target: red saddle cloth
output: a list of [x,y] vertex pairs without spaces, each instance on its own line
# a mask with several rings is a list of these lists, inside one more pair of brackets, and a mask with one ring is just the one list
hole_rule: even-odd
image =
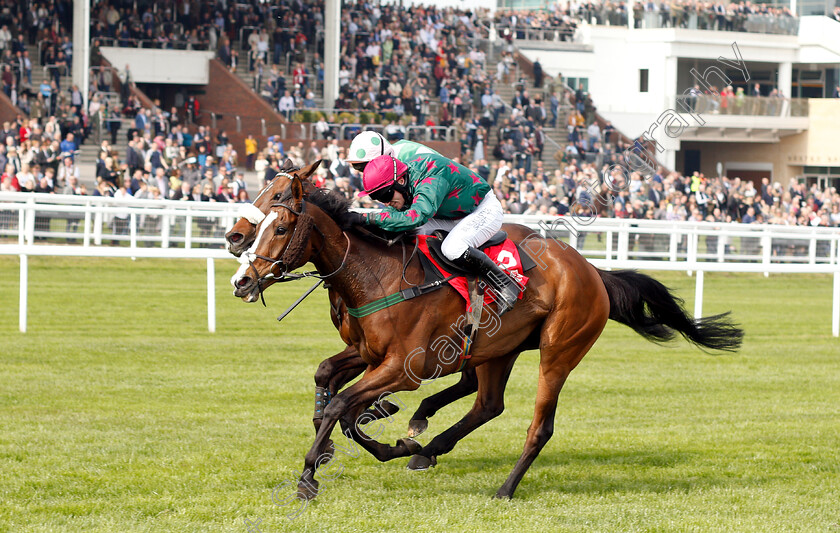
[[[510,239],[506,239],[503,243],[489,247],[483,250],[491,259],[503,268],[519,286],[523,291],[529,279],[523,272],[519,251],[515,244]],[[449,277],[450,273],[437,262],[430,252],[426,240],[432,236],[426,235],[418,235],[418,248],[444,277]],[[471,311],[467,278],[463,276],[456,276],[447,282],[465,299],[467,306],[467,312]],[[495,302],[495,296],[492,291],[484,292],[484,305]],[[522,298],[523,292],[518,297]]]

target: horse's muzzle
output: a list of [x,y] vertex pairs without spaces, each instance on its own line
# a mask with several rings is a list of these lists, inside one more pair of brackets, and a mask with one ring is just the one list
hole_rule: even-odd
[[232,232],[225,235],[227,251],[236,257],[240,257],[250,244],[245,237],[245,235],[239,232]]
[[244,275],[238,278],[232,278],[231,282],[234,288],[234,296],[242,298],[245,301],[251,303],[256,302],[259,298],[259,289],[258,282],[252,276]]

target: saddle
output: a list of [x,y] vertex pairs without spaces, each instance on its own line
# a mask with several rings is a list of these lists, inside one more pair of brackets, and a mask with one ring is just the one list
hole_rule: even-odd
[[[451,273],[471,279],[476,277],[475,272],[467,271],[454,264],[444,256],[441,250],[442,241],[448,236],[449,232],[438,230],[426,238],[426,244],[433,260]],[[488,247],[489,248],[503,244],[508,238],[507,232],[499,230],[494,236],[479,247],[480,250],[486,252]],[[527,272],[536,266],[536,262],[516,243],[516,248],[518,249],[521,263],[522,271]],[[421,253],[421,260],[428,275],[437,270],[429,261],[422,261],[426,257]]]
[[[443,240],[448,236],[449,232],[441,230],[437,230],[431,236],[427,238],[426,242],[433,259],[450,273],[460,275],[471,279],[476,277],[475,273],[464,269],[446,258],[441,249]],[[506,232],[501,230],[478,248],[482,251],[486,251],[487,248],[503,244],[508,237]]]

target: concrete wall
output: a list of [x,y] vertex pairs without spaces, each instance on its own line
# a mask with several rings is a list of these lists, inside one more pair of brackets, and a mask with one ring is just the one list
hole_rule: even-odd
[[[840,99],[809,99],[809,112],[810,126],[808,130],[799,134],[783,137],[779,143],[732,143],[710,142],[682,142],[682,150],[701,150],[701,171],[707,175],[714,175],[716,163],[719,161],[731,167],[741,163],[748,163],[740,167],[768,163],[772,165],[774,180],[786,184],[793,178],[803,173],[803,166],[816,166],[840,168],[840,153],[837,149],[837,140],[840,135]],[[683,153],[678,155],[677,171],[683,169]]]
[[152,83],[202,85],[207,84],[209,79],[209,61],[215,56],[215,52],[203,51],[167,50],[132,48],[107,47],[101,47],[100,52],[113,65],[120,69],[124,69],[125,65],[130,65],[133,81],[137,83]]
[[799,147],[787,154],[789,164],[796,164],[800,165],[840,167],[840,150],[838,150],[838,138],[840,138],[840,99],[809,99],[809,110],[810,126],[807,133],[807,146],[804,151]]
[[787,154],[797,153],[807,150],[808,140],[808,133],[804,132],[800,134],[783,137],[779,143],[736,143],[714,142],[682,142],[681,150],[677,155],[676,171],[682,172],[685,150],[701,150],[701,172],[708,176],[716,176],[716,163],[721,162],[728,168],[752,168],[768,164],[772,166],[772,179],[785,185],[797,175],[802,173],[802,164],[790,164]]

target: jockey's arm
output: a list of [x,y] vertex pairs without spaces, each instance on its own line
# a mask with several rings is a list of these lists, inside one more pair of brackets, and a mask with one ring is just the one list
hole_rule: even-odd
[[404,232],[421,226],[434,216],[446,197],[448,190],[446,180],[436,180],[431,183],[420,184],[417,188],[412,204],[408,209],[401,211],[388,207],[380,211],[367,213],[367,221],[388,231],[395,232]]

